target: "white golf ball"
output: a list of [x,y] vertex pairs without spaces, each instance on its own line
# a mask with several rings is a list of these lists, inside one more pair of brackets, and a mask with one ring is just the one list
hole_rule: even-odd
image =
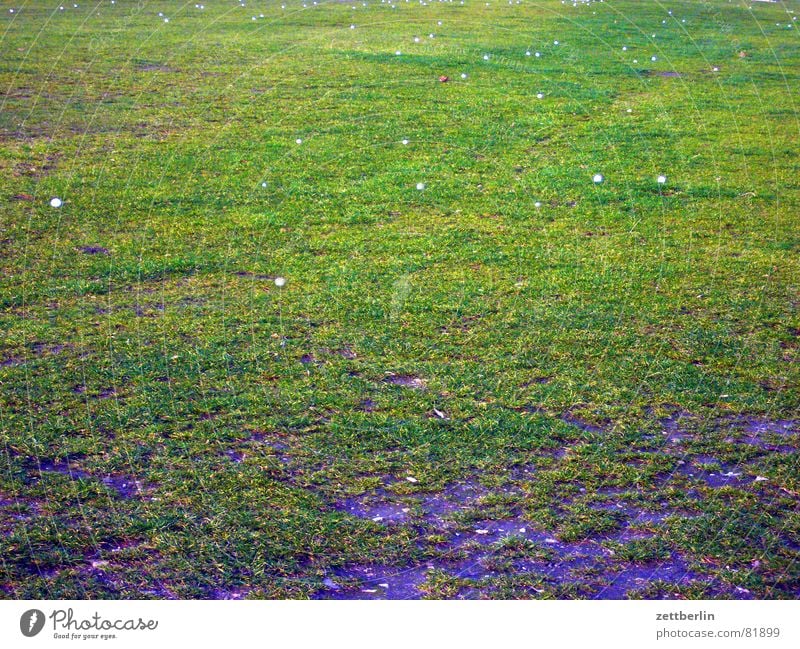
[[660,184],[665,184],[667,180],[666,176],[664,175],[659,175],[657,178],[657,183]]
[[416,189],[421,191],[425,189],[425,184],[421,182],[420,182],[416,184]]
[[277,287],[283,287],[286,283],[286,279],[282,277],[279,277],[275,278],[274,282]]
[[603,175],[598,173],[593,176],[593,181],[595,184],[599,184],[604,182],[604,177]]
[[59,208],[63,205],[63,201],[61,199],[57,197],[53,197],[50,201],[50,206],[54,208]]

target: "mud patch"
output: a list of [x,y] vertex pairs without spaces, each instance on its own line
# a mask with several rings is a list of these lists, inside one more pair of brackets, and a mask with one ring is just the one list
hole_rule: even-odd
[[417,522],[439,530],[453,527],[452,514],[472,509],[479,498],[489,492],[475,482],[466,482],[446,486],[441,492],[428,494],[422,493],[399,495],[391,493],[383,487],[364,494],[336,502],[333,506],[336,510],[343,511],[356,517],[383,523],[406,522],[413,519]]
[[20,365],[26,362],[22,358],[14,356],[10,356],[0,360],[0,367],[10,367]]
[[688,430],[697,420],[691,413],[674,407],[668,415],[658,419],[658,424],[661,425],[663,438],[668,447],[672,446],[676,446],[686,441],[692,441],[694,437],[693,433]]
[[0,493],[0,535],[5,536],[9,536],[18,524],[30,524],[34,518],[42,515],[42,507],[40,503],[29,499],[15,498],[7,497]]
[[99,246],[81,246],[76,249],[84,254],[91,255],[103,255],[107,256],[110,255],[110,251],[107,248]]
[[72,348],[71,345],[65,344],[54,344],[39,342],[30,344],[30,348],[34,355],[41,357],[44,356],[57,356]]
[[425,565],[403,568],[375,565],[364,565],[352,566],[335,570],[333,578],[328,578],[324,581],[325,589],[315,594],[314,599],[399,599],[403,600],[418,599],[422,596],[418,587],[426,581],[429,571],[435,569],[433,565]]
[[40,472],[47,473],[57,473],[68,476],[73,479],[91,479],[91,476],[86,472],[77,468],[71,461],[55,460],[56,461],[46,460],[40,460],[37,467]]
[[702,577],[690,571],[685,561],[678,554],[673,554],[669,560],[648,565],[630,565],[610,574],[604,575],[598,591],[593,598],[615,600],[628,598],[630,594],[642,589],[657,581],[663,582],[678,586],[685,586],[702,580]]
[[151,579],[145,584],[141,583],[145,567],[152,567],[162,562],[163,558],[160,553],[139,539],[128,538],[121,540],[100,540],[97,550],[85,556],[83,565],[77,568],[84,576],[102,585],[104,591],[110,594],[130,594],[135,583],[136,597],[163,599],[179,599],[178,595],[168,586],[158,579]]
[[415,375],[407,374],[391,374],[384,379],[384,382],[392,385],[419,390],[424,390],[427,386],[425,380]]
[[249,271],[235,271],[233,274],[238,277],[245,277],[250,278],[255,280],[270,281],[274,281],[277,276],[275,276],[264,274],[259,274]]
[[526,575],[536,578],[544,587],[533,591],[540,593],[547,589],[555,593],[564,592],[578,584],[583,592],[596,599],[623,599],[656,581],[678,586],[702,581],[702,577],[691,572],[682,558],[673,552],[667,560],[640,564],[614,562],[613,551],[594,542],[563,543],[543,532],[517,527],[517,522],[487,522],[488,534],[477,536],[489,539],[485,543],[471,542],[463,544],[461,558],[434,558],[419,564],[402,567],[375,565],[351,565],[335,570],[333,578],[327,578],[322,589],[315,595],[315,599],[417,599],[426,594],[425,584],[433,572],[462,581],[459,592],[491,592],[495,578],[502,577],[506,579]]
[[757,481],[757,476],[749,475],[740,467],[735,467],[715,461],[712,462],[713,458],[708,458],[709,462],[700,462],[693,460],[679,464],[673,475],[681,475],[695,482],[701,482],[712,488],[731,487],[743,488]]
[[135,64],[135,70],[143,72],[157,72],[174,73],[178,71],[176,69],[165,64],[158,63],[154,62],[142,61]]
[[245,453],[231,449],[224,451],[223,455],[228,458],[232,462],[237,464],[242,462],[246,458]]
[[115,492],[118,497],[122,499],[130,499],[136,497],[141,497],[145,495],[146,489],[140,481],[129,478],[125,476],[113,475],[109,475],[100,479],[102,484],[111,490]]
[[276,451],[286,451],[291,448],[285,435],[278,432],[269,432],[257,430],[250,432],[250,438],[244,441],[255,447],[262,446],[270,448]]
[[593,423],[588,422],[574,414],[568,411],[560,415],[560,419],[564,422],[580,429],[586,432],[595,433],[603,432],[604,427]]
[[39,460],[38,464],[29,462],[29,471],[34,473],[38,470],[39,474],[54,473],[66,476],[73,480],[84,480],[98,482],[114,493],[117,498],[125,500],[143,496],[153,488],[151,486],[147,486],[137,480],[116,474],[109,474],[99,479],[75,465],[73,460]]
[[521,384],[521,387],[525,388],[530,387],[536,385],[545,385],[551,382],[554,377],[547,375],[538,376]]
[[210,598],[216,600],[240,600],[245,599],[250,591],[246,588],[228,589],[215,588],[210,593]]
[[752,435],[774,434],[781,435],[787,435],[800,433],[800,422],[792,420],[778,420],[774,421],[759,419],[747,419],[743,422],[745,431]]
[[[620,521],[615,529],[576,540],[565,540],[526,519],[505,502],[497,519],[476,517],[496,499],[519,493],[516,486],[490,490],[474,480],[447,485],[441,492],[395,495],[383,488],[335,503],[335,509],[386,526],[404,526],[420,535],[419,545],[435,555],[425,561],[403,567],[379,565],[350,565],[340,568],[315,597],[322,599],[416,599],[436,590],[424,585],[433,570],[444,579],[466,580],[467,586],[458,590],[459,595],[471,589],[478,594],[491,592],[493,580],[523,574],[539,579],[554,593],[567,593],[577,584],[583,592],[602,599],[619,599],[658,580],[677,587],[701,578],[689,572],[684,561],[673,552],[668,559],[644,565],[620,561],[615,552],[620,546],[656,537],[656,530],[671,516],[693,516],[672,510],[648,511],[619,502],[594,504],[594,508],[613,511]],[[624,494],[626,490],[614,490],[614,495]]]
[[727,430],[729,436],[726,441],[754,446],[769,451],[784,453],[793,452],[796,448],[786,445],[787,438],[800,435],[800,421],[794,420],[771,420],[760,418],[741,417],[721,421],[720,426]]
[[413,503],[395,502],[386,500],[378,496],[373,499],[363,497],[348,499],[337,503],[336,509],[357,517],[385,524],[408,521]]

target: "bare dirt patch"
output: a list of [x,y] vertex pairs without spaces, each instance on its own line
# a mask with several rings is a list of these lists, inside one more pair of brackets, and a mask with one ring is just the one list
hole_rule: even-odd
[[384,382],[394,385],[418,390],[422,390],[426,389],[426,381],[418,376],[410,374],[389,374],[384,380]]

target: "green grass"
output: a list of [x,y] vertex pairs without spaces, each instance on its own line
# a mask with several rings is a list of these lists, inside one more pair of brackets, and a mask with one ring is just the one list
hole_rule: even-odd
[[[118,1],[55,8],[31,0],[0,16],[0,473],[0,596],[13,598],[310,597],[316,594],[350,567],[371,564],[400,570],[439,561],[417,590],[424,597],[594,597],[620,570],[680,558],[698,579],[690,584],[644,583],[629,596],[791,598],[800,595],[798,432],[800,405],[800,196],[796,99],[800,51],[793,14],[799,3],[673,2],[671,16],[657,3],[615,0],[575,8],[555,2],[380,5],[277,3],[206,0],[206,5]],[[515,571],[513,561],[554,562],[546,544],[520,539],[454,552],[452,530],[469,535],[479,520],[514,521],[565,543],[613,549],[602,571],[581,563],[563,580]],[[435,523],[413,509],[410,523],[386,524],[347,513],[343,499],[374,494],[412,507],[461,483],[486,491]],[[767,478],[717,486],[684,470],[699,455],[714,456],[714,470]],[[626,543],[613,536],[627,528],[629,508],[673,515],[634,526],[648,536]],[[746,445],[746,420],[793,422]],[[447,562],[485,552],[482,575],[460,576]],[[671,447],[659,419],[681,412],[684,437]],[[423,380],[418,388],[391,384],[390,374]]]

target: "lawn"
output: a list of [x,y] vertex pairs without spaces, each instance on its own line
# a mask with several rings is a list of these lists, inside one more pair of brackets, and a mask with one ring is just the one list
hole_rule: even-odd
[[0,598],[799,598],[800,590],[800,160],[798,3],[608,0],[604,2],[333,2],[205,0],[205,4],[124,0],[68,3],[3,0],[0,14]]

